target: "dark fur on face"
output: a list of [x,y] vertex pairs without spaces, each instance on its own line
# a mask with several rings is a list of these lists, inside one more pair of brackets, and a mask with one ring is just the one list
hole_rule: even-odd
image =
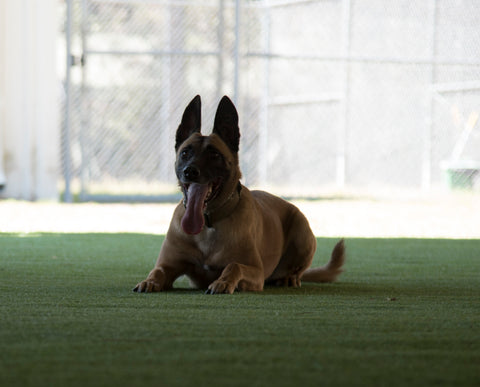
[[[200,222],[198,218],[199,212],[210,213],[220,207],[229,200],[239,181],[241,174],[238,163],[238,152],[240,135],[238,125],[238,117],[235,107],[228,97],[223,97],[218,106],[214,122],[214,127],[211,135],[205,137],[201,133],[201,104],[200,97],[196,96],[186,108],[176,134],[176,149],[177,155],[175,168],[178,181],[184,196],[184,203],[187,210],[187,216],[185,221],[187,233],[199,233]],[[191,222],[196,224],[188,227]]]

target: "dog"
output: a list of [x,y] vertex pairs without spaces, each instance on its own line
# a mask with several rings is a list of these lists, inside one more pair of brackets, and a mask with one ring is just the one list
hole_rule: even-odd
[[175,137],[176,162],[175,167],[179,185],[183,193],[183,200],[176,208],[155,266],[146,279],[135,286],[134,292],[158,292],[172,289],[174,281],[181,275],[186,275],[196,288],[205,289],[207,294],[232,293],[236,290],[247,291],[262,291],[265,284],[299,287],[302,282],[333,282],[341,272],[345,259],[345,248],[343,239],[338,242],[332,252],[329,262],[323,267],[309,269],[316,249],[316,240],[306,218],[298,208],[283,199],[263,191],[251,191],[240,183],[241,175],[238,156],[240,135],[236,107],[226,95],[221,100],[216,111],[212,134],[205,136],[201,134],[201,98],[197,95],[186,107]]

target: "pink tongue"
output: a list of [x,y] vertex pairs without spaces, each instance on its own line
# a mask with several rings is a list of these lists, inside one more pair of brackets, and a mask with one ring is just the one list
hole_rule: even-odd
[[203,184],[193,183],[189,185],[187,197],[186,210],[181,222],[182,229],[188,234],[196,234],[200,233],[204,225],[204,215],[203,210],[206,197],[208,193],[209,184]]

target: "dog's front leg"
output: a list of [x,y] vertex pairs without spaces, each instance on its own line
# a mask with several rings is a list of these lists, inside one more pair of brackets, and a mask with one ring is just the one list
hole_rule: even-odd
[[162,291],[171,288],[171,283],[169,287],[167,283],[166,284],[167,275],[162,267],[155,267],[149,274],[145,280],[137,284],[133,291],[140,293],[145,292],[145,293]]
[[214,294],[225,293],[232,294],[237,287],[241,290],[248,291],[263,291],[264,279],[263,269],[260,267],[245,265],[234,262],[227,265],[218,279],[210,284],[206,292],[208,294]]
[[190,251],[180,250],[177,247],[178,243],[174,238],[166,236],[168,237],[165,239],[155,266],[151,271],[145,280],[137,284],[133,291],[138,293],[147,292],[158,292],[172,289],[175,280],[180,276],[185,273],[185,264],[182,257],[190,255]]

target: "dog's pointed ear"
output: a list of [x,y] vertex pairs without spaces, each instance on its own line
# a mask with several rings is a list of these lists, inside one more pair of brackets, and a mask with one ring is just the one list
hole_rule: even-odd
[[217,134],[227,145],[233,153],[238,153],[239,147],[240,134],[238,124],[238,115],[235,107],[232,101],[225,95],[221,100],[218,106],[214,121],[213,133]]
[[200,133],[201,127],[201,99],[198,94],[187,106],[183,114],[181,122],[177,130],[176,135],[175,150],[177,151],[181,144],[191,135],[196,132]]

